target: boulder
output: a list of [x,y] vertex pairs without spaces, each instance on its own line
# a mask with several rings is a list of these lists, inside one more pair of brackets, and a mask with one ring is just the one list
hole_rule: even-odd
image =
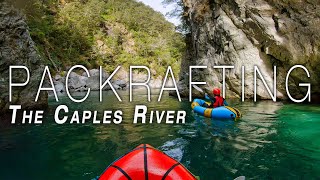
[[118,90],[122,89],[119,85],[115,84],[113,84],[111,85],[115,88],[113,89],[118,89]]
[[86,86],[88,77],[78,75],[78,74],[72,72],[69,77],[68,82],[68,86],[69,90],[80,91],[77,89],[84,89],[88,86]]
[[55,89],[57,93],[61,93],[66,92],[65,85],[64,83],[59,81],[55,81],[54,83]]
[[62,78],[62,76],[58,74],[57,73],[54,77],[54,80],[57,81],[61,80]]
[[122,89],[126,87],[127,85],[126,81],[122,80],[116,80],[112,83],[118,86]]
[[[100,78],[100,70],[98,69],[93,69],[89,70],[90,77],[88,79],[87,77],[86,83],[87,87],[91,89],[93,91],[97,91],[99,90]],[[102,73],[102,77],[103,83],[109,76],[109,75],[104,69]],[[111,88],[107,85],[106,85],[103,90],[108,90]],[[82,74],[86,76],[86,73],[85,72]]]

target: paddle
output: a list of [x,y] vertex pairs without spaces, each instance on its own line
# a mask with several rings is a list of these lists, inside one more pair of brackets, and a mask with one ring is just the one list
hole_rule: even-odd
[[192,85],[195,89],[202,93],[205,93],[201,88],[196,85]]
[[235,180],[245,180],[245,176],[240,176],[234,179]]

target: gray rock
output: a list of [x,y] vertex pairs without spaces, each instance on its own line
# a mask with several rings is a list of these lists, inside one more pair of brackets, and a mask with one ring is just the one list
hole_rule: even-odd
[[[90,70],[89,71],[90,76],[91,77],[87,78],[86,82],[86,86],[92,90],[93,91],[98,91],[100,87],[99,88],[100,80],[100,70],[98,69],[92,69]],[[102,76],[102,81],[104,82],[109,76],[109,74],[104,70],[103,69]],[[108,90],[111,88],[107,85],[102,89],[104,90]],[[85,72],[84,71],[83,75],[87,76]]]
[[149,86],[153,88],[158,89],[162,87],[162,83],[160,79],[154,79],[150,80]]
[[96,77],[89,77],[86,82],[87,87],[91,89],[93,91],[98,91],[99,89],[99,77],[95,76]]
[[112,85],[114,89],[119,89],[117,90],[122,89],[119,85],[115,84],[112,84]]
[[[68,81],[68,85],[69,89],[73,89],[75,90],[82,87],[85,87],[87,83],[86,82],[88,78],[83,76],[81,76],[75,73],[74,74],[71,73],[69,77]],[[72,77],[71,75],[72,74]]]
[[[47,93],[42,91],[37,102],[34,101],[35,99],[39,83],[44,69],[43,62],[40,56],[37,52],[35,45],[29,34],[28,27],[22,14],[21,14],[5,1],[0,1],[0,75],[1,79],[0,92],[0,112],[4,112],[8,111],[9,104],[18,104],[22,105],[22,109],[33,109],[37,108],[42,109],[47,106]],[[9,65],[23,65],[29,68],[31,77],[28,85],[20,88],[13,88],[13,98],[11,103],[9,101],[8,85],[9,79]],[[20,71],[15,69],[12,76],[13,82],[23,82],[26,78],[26,74],[24,70]]]
[[54,80],[58,81],[62,79],[61,75],[57,74],[56,74],[54,78]]
[[125,88],[127,85],[126,81],[122,80],[116,80],[112,83],[116,85],[117,85],[122,88]]
[[81,75],[76,74],[78,73],[72,72],[70,73],[68,78],[70,79],[79,77]]
[[132,76],[132,81],[135,82],[146,82],[148,78],[148,75],[143,73],[133,73]]
[[123,69],[125,68],[120,68],[119,70],[114,77],[117,79],[122,80],[124,80],[128,82],[129,80],[129,72],[125,70]]
[[[100,75],[100,70],[98,69],[93,69],[89,70],[89,73],[91,77],[99,77]],[[103,80],[106,80],[109,76],[109,75],[104,69],[102,73]],[[87,76],[87,74],[88,73],[84,72],[83,71],[82,76]]]
[[89,74],[92,76],[99,76],[100,74],[100,73],[99,69],[91,69],[90,71],[89,69]]
[[[166,82],[163,82],[164,78],[159,77],[155,79],[151,79],[149,85],[151,87],[155,89],[159,89],[163,86],[164,85],[162,84]],[[173,78],[168,78],[166,83],[165,86],[166,88],[170,87],[174,87],[174,85],[172,79]]]
[[[89,87],[92,91],[98,91],[99,89],[100,73],[98,69],[91,69],[93,70],[89,70],[90,76],[88,78],[86,72],[82,73],[82,76],[74,72],[71,72],[69,76],[68,83],[68,87],[70,92],[80,92],[87,91]],[[64,90],[62,91],[65,85],[65,77],[61,77],[60,75],[56,75],[54,79],[54,82],[57,90],[64,92]],[[104,81],[110,76],[104,70],[102,80]],[[106,85],[103,89],[104,90],[110,90],[110,86]],[[122,87],[122,82],[121,80],[119,85]]]
[[[215,65],[234,65],[236,69],[227,72],[226,85],[227,83],[227,96],[234,94],[237,96],[241,95],[241,65],[246,66],[245,83],[246,98],[252,98],[253,94],[254,64],[259,67],[266,80],[269,87],[272,87],[273,77],[273,66],[277,65],[277,81],[278,97],[283,98],[285,91],[285,76],[291,66],[298,64],[302,64],[310,71],[311,79],[307,78],[305,72],[299,70],[293,74],[289,82],[292,94],[296,96],[306,93],[296,85],[300,82],[311,82],[312,86],[312,95],[320,94],[320,78],[319,74],[320,68],[319,64],[320,60],[320,56],[319,49],[320,45],[319,26],[320,5],[317,0],[305,1],[305,0],[294,3],[290,3],[289,1],[251,0],[240,1],[236,0],[225,1],[189,0],[184,0],[185,14],[190,26],[190,34],[187,35],[187,52],[181,66],[180,87],[182,94],[188,95],[188,78],[184,78],[185,74],[189,72],[188,65],[207,65],[208,69],[201,71],[196,70],[193,74],[194,80],[206,81],[210,88],[217,87],[221,87],[222,75],[221,70],[212,68]],[[265,99],[270,98],[263,84],[258,80],[258,97]]]
[[76,92],[83,92],[88,90],[89,89],[85,86],[81,86],[83,87],[80,87],[74,90]]
[[58,94],[58,92],[61,93],[66,92],[65,85],[65,84],[59,81],[53,82],[55,83],[54,87],[55,85],[55,89]]

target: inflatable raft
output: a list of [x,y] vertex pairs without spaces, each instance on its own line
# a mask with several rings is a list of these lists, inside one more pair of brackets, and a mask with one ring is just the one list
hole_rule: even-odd
[[215,108],[207,108],[202,106],[205,104],[205,103],[209,105],[211,104],[205,101],[206,100],[198,99],[194,99],[194,100],[191,105],[191,106],[194,111],[195,112],[203,116],[215,119],[229,119],[236,120],[240,118],[241,118],[241,113],[238,109],[227,106],[223,106]]
[[149,145],[141,145],[134,149],[117,160],[108,167],[98,179],[101,180],[196,180],[196,177],[189,172],[184,166],[175,160],[158,150]]

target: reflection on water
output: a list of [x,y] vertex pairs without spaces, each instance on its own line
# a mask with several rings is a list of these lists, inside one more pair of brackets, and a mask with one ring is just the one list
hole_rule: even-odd
[[158,148],[168,155],[178,161],[181,161],[184,153],[184,148],[188,145],[188,141],[182,138],[176,138],[178,139],[171,140],[166,142],[161,146]]
[[[320,106],[275,103],[266,101],[255,103],[248,102],[242,103],[229,100],[231,104],[242,111],[243,118],[237,122],[231,121],[220,121],[208,119],[193,113],[189,102],[185,101],[181,103],[172,97],[163,97],[161,103],[156,102],[158,93],[156,91],[152,102],[146,103],[147,96],[141,91],[135,92],[134,102],[128,103],[128,92],[124,91],[120,94],[124,102],[119,102],[111,92],[104,92],[104,101],[100,104],[98,93],[94,93],[83,103],[71,103],[66,96],[61,96],[58,104],[50,98],[50,107],[45,117],[43,125],[33,126],[21,125],[0,130],[0,157],[1,161],[0,174],[0,179],[71,179],[91,179],[99,175],[108,165],[125,153],[142,143],[147,143],[161,150],[175,159],[180,161],[192,172],[203,180],[218,179],[231,179],[241,175],[255,179],[315,179],[320,178],[320,117]],[[123,122],[119,125],[110,124],[100,125],[93,125],[89,123],[82,125],[58,125],[54,123],[53,116],[55,108],[61,103],[69,105],[70,115],[76,110],[81,111],[85,110],[98,111],[98,118],[102,118],[102,111],[107,110],[116,110],[121,109],[123,113]],[[146,104],[149,110],[185,110],[187,114],[186,124],[132,124],[132,120],[135,104]]]

